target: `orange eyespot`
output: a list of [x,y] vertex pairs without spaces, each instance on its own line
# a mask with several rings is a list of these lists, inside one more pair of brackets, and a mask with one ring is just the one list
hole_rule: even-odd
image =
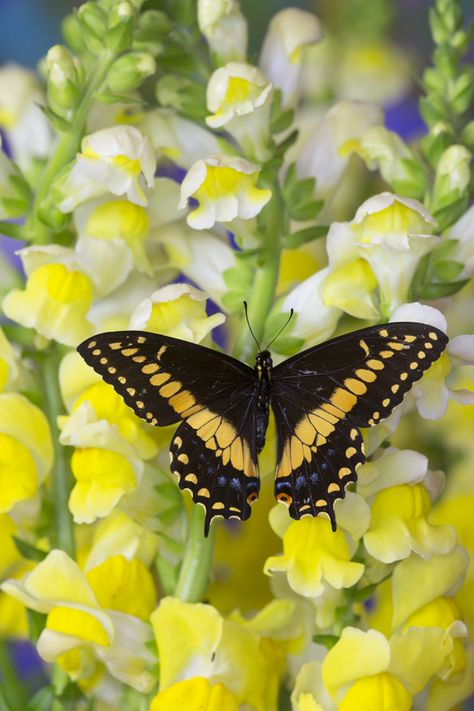
[[255,502],[258,497],[256,493],[254,492],[250,494],[249,494],[247,498],[247,503],[251,505],[252,504]]
[[278,501],[280,501],[287,505],[289,505],[291,504],[293,500],[291,496],[285,493],[282,493],[277,496]]

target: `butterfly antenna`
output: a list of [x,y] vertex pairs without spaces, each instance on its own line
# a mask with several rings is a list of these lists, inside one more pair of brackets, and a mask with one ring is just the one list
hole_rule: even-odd
[[274,337],[270,342],[265,350],[269,350],[270,347],[273,343],[281,334],[285,329],[290,321],[294,314],[294,310],[295,309],[291,308],[289,316],[287,320],[278,333]]
[[250,332],[256,343],[259,351],[261,351],[262,350],[260,345],[252,329],[248,316],[248,306],[246,301],[243,301],[246,319]]

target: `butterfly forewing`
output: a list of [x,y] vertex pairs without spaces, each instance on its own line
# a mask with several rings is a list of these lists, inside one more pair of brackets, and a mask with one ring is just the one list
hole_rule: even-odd
[[288,359],[274,369],[272,404],[275,414],[278,444],[275,497],[289,506],[290,513],[294,518],[326,512],[334,525],[334,500],[344,497],[346,484],[356,480],[356,469],[365,459],[359,427],[373,426],[389,415],[405,394],[439,356],[447,344],[447,336],[437,329],[423,324],[399,322],[360,330],[332,340]]
[[206,532],[212,518],[216,516],[246,518],[250,515],[250,504],[258,495],[259,486],[255,440],[255,402],[256,378],[252,369],[231,357],[201,346],[158,334],[135,331],[125,331],[99,334],[83,342],[78,348],[80,354],[123,398],[136,414],[152,425],[162,426],[184,421],[177,430],[171,445],[171,469],[178,475],[180,488],[191,490],[194,501],[203,504],[206,510]]

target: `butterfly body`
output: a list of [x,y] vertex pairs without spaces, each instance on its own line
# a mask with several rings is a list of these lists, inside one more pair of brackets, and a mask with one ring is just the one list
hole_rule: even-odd
[[152,425],[164,426],[179,423],[170,445],[171,471],[178,477],[180,489],[189,489],[195,502],[202,504],[206,510],[205,533],[214,517],[247,519],[259,492],[258,455],[264,446],[270,408],[274,413],[277,441],[275,484],[275,498],[287,506],[293,518],[326,514],[335,530],[334,501],[344,497],[346,485],[357,480],[356,470],[366,460],[360,428],[374,426],[389,415],[411,387],[440,355],[447,343],[446,334],[427,324],[398,322],[355,331],[304,351],[273,367],[270,351],[258,352],[254,368],[218,351],[167,336],[141,331],[124,331],[98,334],[80,344],[78,352],[118,392],[137,415]]

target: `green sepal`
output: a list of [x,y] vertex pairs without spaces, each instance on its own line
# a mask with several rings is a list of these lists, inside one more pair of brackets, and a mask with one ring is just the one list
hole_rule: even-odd
[[340,637],[336,635],[326,634],[319,634],[313,636],[313,642],[320,645],[325,646],[328,650],[335,646],[335,644],[339,641]]
[[165,481],[165,482],[155,485],[154,488],[158,495],[164,499],[170,501],[174,504],[181,502],[181,497],[179,491],[174,482],[169,481]]
[[44,560],[48,554],[48,552],[39,549],[34,546],[26,541],[21,539],[14,535],[12,538],[15,545],[20,554],[25,558],[33,561],[40,562]]
[[451,103],[452,109],[457,115],[462,114],[470,108],[474,97],[474,76],[472,71],[464,71],[461,75],[457,77],[451,90]]
[[289,249],[293,249],[313,240],[326,236],[329,229],[328,225],[317,225],[319,226],[310,227],[293,233],[285,237],[284,240],[283,247]]
[[0,202],[10,218],[18,218],[23,216],[27,210],[29,206],[28,202],[23,199],[16,198],[10,197],[0,197]]
[[445,119],[445,111],[444,107],[436,106],[432,96],[428,97],[421,97],[419,101],[419,107],[421,115],[428,127],[432,127],[437,123]]
[[471,279],[466,279],[455,282],[427,284],[421,288],[419,294],[422,299],[433,300],[452,295],[461,290]]
[[462,272],[464,268],[464,265],[454,260],[447,259],[436,262],[433,266],[433,273],[436,278],[443,282],[453,282]]

